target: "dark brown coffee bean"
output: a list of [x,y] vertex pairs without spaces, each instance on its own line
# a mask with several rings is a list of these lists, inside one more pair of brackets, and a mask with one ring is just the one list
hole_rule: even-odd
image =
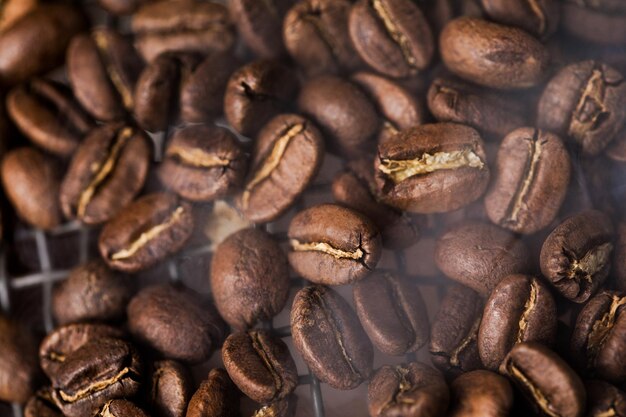
[[447,415],[451,417],[507,417],[513,405],[513,391],[510,384],[507,379],[495,373],[483,370],[476,370],[462,375],[455,379],[451,384],[451,410],[449,410]]
[[145,60],[149,62],[163,52],[195,52],[203,54],[226,51],[232,48],[236,39],[228,14],[227,6],[213,2],[200,2],[180,0],[166,0],[144,5],[133,15],[131,25],[135,38],[135,45]]
[[255,401],[262,403],[268,403],[283,399],[294,391],[298,382],[298,375],[295,363],[286,344],[279,338],[272,336],[269,332],[261,330],[252,330],[246,333],[241,332],[232,334],[227,338],[222,349],[222,358],[226,369],[233,381],[243,393]]
[[602,151],[621,129],[626,117],[626,84],[621,74],[610,66],[594,61],[585,61],[570,65],[560,70],[548,83],[542,95],[538,105],[537,122],[540,128],[551,130],[566,137],[570,138],[579,144],[585,154],[596,155]]
[[37,355],[37,348],[36,341],[31,333],[29,328],[0,314],[0,401],[20,403],[25,403],[33,393],[38,378]]
[[617,228],[617,236],[613,259],[613,267],[612,272],[614,277],[616,288],[621,291],[626,291],[626,223],[620,222]]
[[624,342],[626,335],[626,298],[623,293],[605,290],[589,300],[577,317],[576,324],[571,340],[572,356],[577,366],[588,373],[608,381],[619,383],[626,381],[626,352]]
[[494,20],[501,23],[519,27],[542,39],[546,39],[556,31],[559,21],[560,10],[558,1],[552,0],[516,0],[512,1],[502,0],[481,0],[481,4],[487,15]]
[[187,369],[181,364],[177,362],[169,360],[165,360],[155,362],[151,380],[150,401],[151,407],[159,417],[184,417],[188,403],[192,394],[192,378]]
[[532,234],[548,226],[555,219],[567,192],[570,178],[570,160],[568,152],[559,137],[551,133],[533,128],[519,128],[506,136],[501,143],[498,153],[496,178],[485,198],[486,211],[492,222],[517,233]]
[[296,407],[298,399],[296,395],[290,395],[284,399],[274,402],[270,404],[266,404],[255,411],[252,417],[295,417],[296,413]]
[[3,32],[37,7],[41,1],[37,0],[8,0],[3,2],[0,11],[0,32]]
[[7,110],[12,119],[21,131],[26,136],[34,143],[46,150],[57,155],[67,157],[75,151],[83,137],[93,127],[93,123],[74,98],[70,90],[60,83],[43,79],[34,79],[28,84],[14,88],[7,97]]
[[585,382],[588,406],[587,411],[587,416],[592,417],[597,417],[610,416],[621,417],[626,416],[626,393],[610,384],[600,380],[590,380]]
[[495,287],[486,303],[478,335],[478,346],[481,359],[486,368],[493,370],[497,370],[505,357],[514,345],[523,342],[536,342],[550,346],[555,343],[557,330],[557,310],[555,301],[549,289],[535,277],[518,274],[514,274],[505,278]]
[[305,118],[294,114],[283,114],[275,117],[262,128],[256,140],[247,181],[238,203],[239,207],[248,220],[257,223],[275,220],[291,207],[306,188],[315,178],[324,157],[324,141],[321,133],[313,123]]
[[289,226],[288,236],[290,240],[291,249],[288,256],[291,265],[299,275],[314,283],[332,285],[341,285],[360,280],[374,270],[380,258],[382,249],[380,234],[375,225],[366,217],[360,213],[351,209],[331,204],[323,204],[308,208],[298,213],[292,220]]
[[132,402],[125,400],[117,399],[115,400],[111,400],[104,404],[98,411],[95,415],[95,417],[149,417],[146,413],[134,404]]
[[198,389],[194,394],[191,399],[188,406],[186,417],[239,417],[239,392],[229,377],[226,371],[218,368],[210,371],[207,380],[203,381]]
[[313,373],[322,381],[337,389],[346,390],[355,388],[367,379],[372,371],[373,349],[356,315],[345,300],[337,293],[329,287],[316,285],[303,288],[296,294],[291,312],[291,328],[294,344],[296,348]]
[[171,255],[177,252],[183,247],[193,231],[193,218],[190,205],[171,194],[156,193],[144,196],[127,206],[105,225],[100,235],[98,246],[101,256],[111,268],[127,272],[135,272],[149,268]]
[[375,164],[377,187],[383,201],[388,204],[400,209],[420,213],[448,212],[462,207],[476,200],[485,192],[489,179],[489,169],[487,165],[482,140],[475,130],[466,126],[447,123],[423,125],[406,130],[379,145],[377,158]]
[[448,288],[440,306],[439,310],[432,323],[430,337],[430,344],[429,348],[432,363],[445,374],[455,376],[463,372],[471,371],[482,367],[478,351],[477,340],[479,327],[481,320],[483,308],[483,301],[477,293],[470,289],[456,283]]
[[46,388],[39,391],[29,399],[24,408],[24,417],[62,417],[63,415],[58,409],[52,400],[50,388]]
[[235,136],[227,129],[220,127],[205,125],[190,125],[175,132],[166,147],[164,159],[157,170],[160,181],[169,189],[182,197],[192,201],[209,201],[223,196],[231,192],[242,184],[247,169],[244,149]]
[[373,344],[384,353],[397,356],[417,351],[427,342],[429,335],[429,330],[428,316],[425,305],[418,287],[407,279],[390,273],[377,272],[354,284],[353,291],[355,308],[360,321]]
[[449,397],[449,390],[442,375],[437,371],[424,364],[417,362],[394,366],[384,366],[377,371],[370,382],[368,388],[368,409],[371,417],[401,416],[410,417],[434,417],[443,415],[448,407]]
[[131,14],[135,11],[144,3],[147,3],[153,0],[97,0],[98,4],[104,9],[110,13],[117,15],[127,15]]
[[426,19],[419,8],[410,0],[358,0],[352,8],[349,17],[349,30],[352,41],[359,54],[364,61],[378,72],[392,77],[403,78],[416,75],[430,64],[434,51],[433,35]]
[[441,34],[440,41],[441,54],[446,67],[457,75],[469,81],[492,88],[507,89],[526,88],[539,84],[545,77],[549,62],[549,55],[547,49],[537,40],[523,30],[486,21],[481,19],[469,17],[460,17],[447,24]]
[[528,263],[529,257],[528,248],[518,237],[496,226],[478,222],[460,223],[438,239],[435,255],[435,260],[439,269],[448,277],[471,288],[486,297],[504,277],[511,274],[525,272],[529,268]]
[[79,220],[87,224],[99,224],[111,219],[133,200],[144,184],[150,163],[151,149],[148,138],[141,130],[125,125],[116,123],[102,126],[94,129],[76,151],[61,186],[60,202],[64,213],[67,218]]
[[292,58],[303,68],[309,76],[313,76],[328,73],[348,72],[357,68],[361,65],[361,61],[351,42],[348,26],[348,16],[352,5],[350,0],[305,0],[294,5],[286,15],[283,24],[283,38],[287,49]]
[[[618,13],[607,13],[583,6],[579,1],[576,2],[566,1],[562,3],[561,21],[561,25],[566,32],[586,41],[603,44],[626,44],[626,17],[622,9]],[[585,5],[591,5],[598,2],[592,2],[586,1]],[[625,8],[622,1],[620,8]]]
[[61,210],[58,199],[60,184],[60,165],[50,157],[33,148],[20,148],[10,152],[3,158],[1,170],[3,187],[7,197],[15,209],[19,217],[31,225],[44,229],[51,229],[59,225],[62,220]]
[[37,7],[16,21],[0,35],[0,81],[6,85],[13,85],[25,81],[34,76],[50,71],[62,63],[67,46],[74,35],[84,29],[86,18],[75,8],[69,5],[61,4],[48,4]]
[[535,343],[522,343],[513,347],[500,368],[500,372],[508,376],[524,394],[538,412],[550,416],[575,417],[582,417],[585,410],[586,395],[582,382],[573,370],[556,354],[541,344]]
[[563,296],[572,301],[582,303],[588,300],[598,289],[606,279],[610,269],[613,246],[613,227],[610,219],[601,212],[595,210],[582,212],[567,219],[551,232],[545,241],[541,249],[540,266],[543,274]]
[[310,116],[328,136],[330,151],[346,156],[360,156],[375,146],[373,138],[378,131],[380,124],[375,108],[370,100],[357,86],[341,78],[333,76],[323,76],[311,80],[304,84],[298,99],[298,105],[301,111]]
[[212,293],[219,312],[232,327],[241,330],[251,327],[261,321],[269,320],[282,310],[287,300],[289,289],[288,265],[285,255],[277,242],[260,229],[244,229],[231,235],[218,246],[212,258],[210,277]]

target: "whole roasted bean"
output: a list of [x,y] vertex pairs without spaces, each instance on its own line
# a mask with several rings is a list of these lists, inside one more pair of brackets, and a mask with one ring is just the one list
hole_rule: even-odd
[[570,178],[570,158],[565,146],[557,136],[548,132],[533,128],[519,128],[506,136],[500,146],[497,159],[497,175],[495,181],[485,198],[486,211],[492,222],[517,233],[532,234],[548,226],[555,218],[566,195]]
[[600,380],[590,380],[585,382],[588,406],[587,411],[587,416],[592,417],[612,416],[619,417],[626,416],[626,393],[610,384]]
[[403,210],[420,213],[448,212],[462,207],[478,199],[485,191],[490,175],[482,140],[475,130],[466,126],[448,123],[422,125],[406,130],[379,145],[377,158],[375,164],[377,187],[383,202]]
[[36,8],[40,4],[39,0],[7,0],[2,3],[0,15],[0,32],[3,32],[24,16]]
[[232,327],[242,330],[252,326],[261,321],[269,320],[281,311],[287,300],[289,289],[288,267],[286,257],[276,241],[263,231],[258,229],[243,229],[231,235],[218,246],[212,258],[210,277],[212,293],[219,312]]
[[500,372],[508,376],[523,393],[532,404],[535,409],[543,414],[550,416],[575,417],[581,417],[585,410],[586,397],[583,383],[573,370],[556,354],[543,345],[536,343],[522,343],[514,346],[500,367]]
[[377,371],[371,380],[368,387],[368,409],[371,417],[401,416],[412,417],[434,417],[443,415],[448,407],[449,395],[449,390],[442,375],[437,371],[424,364],[417,362],[394,366],[385,365]]
[[192,201],[209,201],[224,196],[242,184],[246,171],[246,156],[242,146],[231,132],[224,128],[206,125],[190,125],[176,131],[168,142],[165,152],[164,159],[157,170],[160,181],[169,189],[182,197]]
[[291,247],[288,257],[291,265],[299,275],[314,283],[332,285],[340,285],[356,281],[368,275],[376,266],[381,255],[381,239],[380,234],[375,225],[366,217],[360,213],[351,209],[331,204],[323,204],[308,208],[298,213],[292,220],[289,226],[288,235]]
[[257,223],[271,221],[277,218],[293,205],[300,195],[315,178],[324,157],[324,140],[321,133],[312,122],[301,116],[293,114],[283,114],[277,116],[262,128],[256,140],[247,181],[238,203],[239,207],[248,220]]
[[20,403],[25,403],[33,393],[38,376],[37,357],[37,347],[35,339],[28,328],[5,316],[0,313],[0,401]]
[[225,337],[226,329],[225,323],[210,304],[203,302],[198,294],[184,287],[179,287],[168,284],[163,284],[144,288],[132,299],[127,308],[129,329],[136,339],[148,345],[164,357],[194,363],[202,362],[208,359],[215,348],[219,346]]
[[391,273],[376,272],[353,285],[353,292],[355,309],[363,327],[374,345],[382,352],[391,355],[401,355],[419,350],[427,342],[429,335],[429,328],[428,317],[425,305],[418,287],[407,279]]
[[111,400],[104,404],[98,411],[95,415],[95,417],[148,417],[146,413],[130,401],[119,399],[115,400]]
[[483,370],[476,370],[462,375],[455,379],[451,384],[451,409],[447,415],[451,417],[507,417],[513,405],[513,391],[510,384],[507,379],[495,373]]
[[50,389],[46,388],[39,391],[29,399],[24,408],[24,417],[61,417],[63,416],[54,403],[51,396]]
[[479,222],[460,223],[438,238],[435,254],[435,260],[439,269],[448,277],[471,288],[486,297],[504,277],[510,274],[524,272],[528,269],[528,248],[518,237],[496,226]]
[[62,217],[58,199],[60,184],[60,166],[55,160],[34,148],[24,147],[9,152],[3,159],[1,169],[3,187],[7,197],[15,209],[18,216],[31,225],[44,229],[52,229],[61,223]]
[[[561,25],[566,32],[584,40],[604,44],[626,44],[626,17],[623,10],[624,6],[622,1],[620,7],[623,9],[618,13],[607,13],[587,7],[583,7],[580,2],[564,1],[562,7],[562,12]],[[598,4],[598,2],[586,2],[585,6],[590,6],[594,3]]]
[[96,119],[104,121],[120,120],[124,118],[127,112],[131,112],[134,105],[134,88],[143,64],[134,49],[130,41],[118,33],[108,29],[101,28],[93,31],[91,35],[83,34],[77,36],[72,40],[67,53],[67,74],[77,99]]
[[577,303],[582,303],[588,300],[598,289],[606,279],[610,269],[613,246],[613,227],[610,219],[601,212],[595,210],[582,212],[567,219],[554,229],[545,241],[541,249],[540,266],[543,274],[563,296]]
[[188,403],[192,394],[192,380],[188,370],[180,363],[171,360],[155,361],[151,381],[150,400],[151,407],[159,417],[184,417]]
[[200,2],[180,0],[166,0],[144,5],[133,15],[131,26],[135,36],[135,45],[145,60],[149,62],[163,52],[170,51],[207,53],[225,51],[231,49],[235,41],[235,35],[228,14],[228,9],[224,5],[213,2]]
[[419,8],[410,0],[358,0],[352,8],[349,17],[349,30],[352,41],[359,54],[364,61],[378,72],[393,77],[402,78],[416,75],[430,64],[434,51],[433,35],[426,19]]
[[133,200],[144,184],[150,163],[151,149],[148,138],[142,131],[126,125],[116,123],[102,126],[93,130],[79,147],[73,157],[61,186],[60,195],[61,206],[66,217],[72,219],[76,218],[87,224],[100,224],[110,219]]
[[519,27],[542,39],[546,39],[556,31],[559,21],[560,10],[558,1],[552,0],[516,0],[512,1],[502,0],[481,0],[481,4],[487,15],[494,20],[505,24]]
[[567,66],[562,69],[550,80],[542,94],[538,105],[537,122],[540,128],[551,130],[557,133],[570,138],[579,144],[585,154],[596,155],[604,149],[620,130],[626,118],[626,84],[621,74],[614,69],[604,64],[594,61],[584,61]]
[[46,150],[57,155],[67,157],[75,151],[83,137],[92,128],[93,123],[73,97],[71,91],[60,83],[43,79],[33,79],[30,83],[14,88],[7,97],[7,110],[11,118],[22,132],[34,143]]
[[513,274],[503,279],[493,290],[486,303],[481,322],[478,335],[478,348],[481,359],[486,368],[493,370],[497,370],[507,354],[515,344],[523,342],[537,342],[550,346],[555,343],[557,334],[557,311],[556,304],[552,295],[547,287],[535,277],[518,274]]
[[210,371],[207,379],[201,383],[199,388],[193,395],[188,406],[186,417],[206,417],[210,416],[231,417],[239,417],[239,393],[236,387],[233,383],[225,370],[217,368]]
[[486,21],[481,19],[469,17],[460,17],[448,23],[441,33],[440,46],[443,61],[448,69],[463,78],[481,85],[494,88],[505,89],[526,88],[539,84],[545,77],[549,62],[549,55],[547,49],[537,40],[523,30]]
[[575,328],[572,335],[571,346],[573,359],[578,367],[590,374],[611,382],[620,383],[626,381],[626,351],[623,340],[626,335],[626,298],[623,293],[605,290],[589,300],[577,317]]
[[346,390],[355,388],[367,379],[372,371],[373,349],[357,317],[348,304],[340,295],[330,288],[317,285],[303,288],[296,295],[291,312],[291,329],[294,343],[296,348],[314,374],[322,381],[327,383],[333,388]]
[[294,5],[285,16],[283,27],[283,38],[287,49],[292,58],[311,76],[328,73],[348,72],[357,68],[361,65],[361,61],[351,42],[348,26],[348,16],[352,5],[350,0],[305,0]]
[[132,13],[138,9],[143,3],[147,3],[153,0],[98,0],[98,4],[107,11],[113,14],[118,15],[128,15]]

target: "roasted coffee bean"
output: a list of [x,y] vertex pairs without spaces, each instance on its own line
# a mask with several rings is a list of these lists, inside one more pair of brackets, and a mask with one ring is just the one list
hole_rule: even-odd
[[364,61],[378,72],[392,77],[403,78],[416,75],[429,65],[434,53],[434,45],[433,34],[425,17],[419,8],[410,0],[358,0],[351,9],[349,19],[349,29],[351,38],[356,50]]
[[332,285],[341,285],[360,280],[374,270],[380,258],[382,249],[380,234],[375,225],[366,217],[355,210],[332,204],[323,204],[308,208],[298,213],[292,220],[289,226],[288,235],[291,247],[288,257],[291,265],[299,275],[314,283]]
[[136,339],[148,345],[164,357],[193,363],[203,362],[209,358],[214,349],[220,345],[226,335],[226,326],[211,304],[203,302],[197,293],[184,287],[180,287],[169,284],[163,284],[144,288],[132,299],[127,308],[129,329]]
[[467,126],[448,123],[438,123],[419,126],[404,131],[379,145],[375,166],[377,187],[383,202],[400,209],[420,213],[448,212],[458,209],[478,199],[485,191],[490,175],[482,140],[478,132]]
[[426,307],[418,287],[407,279],[391,273],[375,272],[354,285],[353,290],[355,309],[362,325],[370,339],[377,348],[384,353],[397,356],[417,351],[427,342],[429,335],[429,325]]
[[53,291],[52,304],[52,313],[58,323],[62,325],[73,322],[118,320],[124,317],[126,306],[132,295],[133,286],[129,279],[108,269],[101,260],[93,260],[77,267],[71,271],[67,279],[57,286]]
[[203,381],[198,389],[194,394],[191,399],[188,406],[186,417],[207,417],[211,416],[230,417],[239,417],[239,392],[229,377],[226,371],[222,369],[212,369],[209,374],[207,380]]
[[117,15],[127,15],[131,14],[135,11],[144,3],[147,3],[153,0],[97,0],[99,5],[104,9],[110,13]]
[[24,417],[63,417],[62,413],[58,409],[52,400],[51,393],[49,388],[46,388],[39,391],[29,399],[24,408]]
[[5,316],[0,313],[0,401],[20,403],[25,403],[33,393],[33,390],[36,386],[38,376],[37,357],[37,348],[36,341],[29,328]]
[[[603,44],[626,44],[626,17],[623,9],[618,13],[607,13],[600,11],[585,7],[578,0],[576,3],[565,1],[562,5],[561,20],[564,31],[586,41]],[[591,6],[596,1],[585,1],[585,6]],[[620,2],[622,8],[624,8],[623,2]]]
[[610,384],[600,380],[590,380],[585,382],[587,397],[587,415],[590,417],[597,417],[610,416],[621,417],[626,416],[626,393]]
[[8,0],[3,2],[0,11],[0,32],[4,31],[18,21],[24,16],[36,8],[40,4],[39,0]]
[[620,222],[617,228],[617,236],[613,259],[613,264],[612,275],[613,273],[616,288],[621,291],[626,291],[626,223]]
[[605,149],[604,154],[609,158],[614,161],[622,163],[626,161],[626,125],[617,134],[614,139]]
[[442,301],[439,310],[432,323],[431,327],[429,351],[432,363],[446,375],[455,376],[463,372],[471,371],[482,367],[477,344],[478,332],[482,316],[483,302],[480,296],[475,291],[458,284],[449,286]]
[[310,77],[326,73],[348,72],[356,69],[361,65],[361,61],[351,42],[348,26],[348,16],[352,5],[350,0],[307,0],[296,3],[286,14],[283,25],[283,38],[287,49],[292,58],[303,68]]
[[483,370],[476,370],[462,375],[455,379],[451,384],[451,408],[447,415],[451,417],[507,417],[513,405],[513,391],[510,384],[507,379],[495,373]]
[[505,24],[519,27],[542,39],[546,39],[556,31],[559,22],[560,10],[558,1],[554,0],[516,0],[512,1],[508,0],[481,0],[480,2],[486,14],[492,19],[498,22]]
[[262,406],[254,412],[253,417],[295,417],[296,413],[297,397],[296,395],[290,395],[284,399],[268,404]]
[[210,278],[212,292],[217,308],[224,319],[233,327],[240,330],[252,327],[259,322],[269,320],[282,310],[287,300],[290,285],[286,257],[276,241],[263,231],[258,229],[243,229],[231,235],[218,246],[212,258]]
[[489,224],[478,222],[469,222],[459,224],[451,229],[446,233],[439,237],[435,253],[435,260],[439,269],[448,277],[471,288],[486,297],[504,277],[511,274],[525,272],[528,268],[529,251],[525,244],[519,238],[503,229]]
[[464,79],[489,87],[503,89],[527,88],[538,84],[544,79],[549,63],[549,54],[546,48],[537,40],[523,30],[486,21],[481,19],[469,17],[460,17],[448,23],[441,33],[440,46],[443,61],[448,69]]
[[541,249],[540,264],[542,273],[565,298],[578,303],[582,303],[588,300],[598,289],[606,279],[610,269],[613,246],[613,227],[610,219],[600,211],[591,210],[579,213],[567,219],[551,232],[545,241]]
[[180,0],[166,0],[144,5],[133,15],[131,25],[135,38],[135,45],[145,60],[149,62],[163,52],[195,52],[203,54],[226,51],[232,48],[236,39],[228,14],[227,6],[213,2],[200,2]]
[[322,76],[311,80],[304,84],[298,99],[298,105],[301,111],[310,116],[322,129],[326,133],[330,151],[346,156],[358,156],[366,153],[376,145],[372,139],[379,129],[380,122],[373,104],[364,92],[359,89],[355,84],[335,76]]
[[[86,19],[75,7],[65,4],[49,4],[39,6],[16,21],[0,34],[0,82],[5,85],[13,85],[27,80],[34,76],[50,71],[62,63],[67,46],[74,35],[84,29]],[[29,2],[24,0],[18,0],[24,3]]]
[[192,378],[187,369],[180,363],[171,360],[155,361],[151,380],[150,401],[151,407],[159,417],[184,417],[188,403],[192,394]]
[[58,199],[60,184],[60,166],[54,159],[33,148],[26,147],[12,150],[3,158],[1,169],[3,187],[7,197],[15,209],[18,216],[31,225],[44,229],[51,229],[59,225],[62,219],[61,211]]
[[177,252],[183,247],[193,231],[193,218],[190,205],[171,194],[157,193],[144,196],[127,206],[105,225],[100,235],[98,245],[101,256],[111,268],[127,272],[135,272],[146,269],[158,263],[168,256]]
[[315,178],[324,157],[324,141],[321,133],[312,122],[301,116],[293,114],[283,114],[277,116],[262,128],[256,140],[247,181],[238,203],[239,207],[248,220],[257,223],[275,220],[291,207],[306,188]]
[[523,342],[536,342],[551,346],[555,343],[557,334],[557,310],[555,301],[549,289],[535,277],[518,274],[514,274],[505,278],[495,287],[486,303],[481,322],[478,335],[478,347],[481,360],[485,367],[491,370],[497,370],[507,354],[515,344]]
[[434,417],[443,415],[448,407],[449,397],[449,390],[442,375],[434,369],[424,364],[417,362],[393,366],[386,365],[379,369],[370,381],[368,388],[368,409],[371,417],[399,416],[414,417]]
[[224,196],[242,184],[246,171],[246,156],[242,146],[234,135],[225,128],[206,125],[190,125],[176,131],[168,143],[165,152],[164,159],[157,170],[160,181],[170,190],[191,201],[209,201]]
[[313,373],[322,381],[337,389],[346,390],[355,388],[367,379],[372,371],[373,348],[356,315],[347,302],[336,292],[328,287],[315,285],[303,288],[296,294],[291,312],[291,329],[295,347]]
[[111,219],[133,200],[144,184],[148,171],[151,155],[149,140],[143,132],[130,126],[114,123],[93,129],[75,153],[61,186],[60,195],[61,206],[66,217],[72,219],[78,219],[86,224],[99,224]]
[[246,332],[233,333],[226,340],[222,349],[222,358],[226,369],[234,383],[238,386],[240,390],[250,398],[260,403],[268,403],[283,399],[292,393],[298,382],[298,375],[295,363],[286,344],[280,339],[263,330],[253,330]]
[[30,83],[14,88],[7,97],[7,110],[11,118],[22,132],[34,143],[47,151],[63,157],[68,157],[74,152],[83,138],[93,126],[93,123],[74,98],[70,90],[62,84],[53,81],[42,79],[33,79]]
[[589,300],[579,314],[576,321],[576,325],[572,335],[571,346],[573,360],[578,368],[592,375],[611,382],[620,383],[626,381],[626,352],[623,341],[626,335],[626,297],[623,293],[605,290]]
[[95,415],[95,417],[149,417],[146,413],[130,401],[119,399],[109,401],[102,406]]
[[498,151],[496,179],[485,198],[486,211],[491,221],[500,226],[518,233],[532,234],[548,226],[556,217],[567,192],[570,176],[570,160],[568,152],[559,137],[548,132],[533,128],[520,128],[505,136]]
[[536,343],[522,343],[513,347],[500,368],[500,372],[508,376],[524,394],[538,412],[550,416],[575,417],[581,417],[585,410],[586,397],[583,383],[573,370],[556,354],[543,345]]

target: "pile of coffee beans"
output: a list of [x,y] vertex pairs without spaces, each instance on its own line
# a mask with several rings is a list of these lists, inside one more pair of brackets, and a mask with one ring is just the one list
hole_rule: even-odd
[[[311,406],[298,404],[298,385],[324,386],[326,415],[388,417],[626,416],[626,137],[626,2],[622,0],[216,0],[8,0],[0,2],[0,108],[1,246],[11,275],[51,269],[51,260],[19,242],[26,229],[53,238],[61,229],[78,225],[96,235],[89,261],[78,264],[78,253],[65,251],[61,257],[77,265],[56,284],[47,299],[55,327],[46,331],[32,321],[41,301],[15,293],[0,315],[0,400],[29,417],[248,417],[312,416]],[[206,291],[198,291],[174,265],[200,249],[203,259],[184,274],[200,277]],[[337,390],[355,390],[354,409],[333,408]],[[272,322],[281,314],[288,316],[287,326],[277,330]],[[157,279],[169,264],[173,282]],[[316,417],[325,415],[317,398]]]

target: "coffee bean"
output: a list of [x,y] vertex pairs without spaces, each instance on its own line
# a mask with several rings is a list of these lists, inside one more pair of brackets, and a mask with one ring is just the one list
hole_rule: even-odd
[[587,415],[591,417],[614,416],[626,416],[626,393],[610,384],[600,380],[590,380],[585,382],[588,404]]
[[495,21],[505,24],[519,27],[542,39],[546,39],[556,31],[559,21],[560,10],[558,1],[550,0],[516,0],[512,1],[502,0],[481,0],[481,4],[487,15]]
[[443,61],[448,69],[464,79],[489,87],[503,89],[514,89],[531,87],[540,83],[545,77],[549,62],[549,55],[547,49],[537,40],[523,30],[486,21],[481,19],[468,17],[460,17],[448,23],[441,33],[440,46]]
[[371,417],[380,417],[396,415],[410,417],[426,416],[431,417],[443,415],[448,407],[449,395],[449,390],[442,375],[437,371],[424,364],[417,362],[393,366],[386,365],[379,369],[370,381],[368,388],[368,409]]
[[345,300],[337,293],[329,287],[316,285],[303,288],[296,294],[291,312],[291,328],[294,345],[312,372],[322,381],[337,389],[346,390],[355,388],[367,379],[372,371],[373,349],[356,315]]
[[609,144],[605,150],[604,154],[609,158],[614,161],[619,162],[626,162],[626,126],[617,133],[613,141]]
[[480,135],[472,128],[457,124],[439,123],[424,125],[405,130],[384,143],[379,144],[377,157],[375,164],[377,186],[383,202],[400,209],[420,213],[448,212],[462,207],[476,200],[485,192],[489,179],[489,169],[486,163],[486,157]]
[[291,265],[299,275],[314,283],[330,285],[341,285],[360,280],[374,270],[381,256],[381,237],[375,225],[366,217],[360,213],[351,209],[331,204],[323,204],[308,208],[298,213],[292,220],[289,226],[288,236],[290,240],[291,249],[288,256]]
[[127,15],[131,14],[135,11],[144,3],[147,3],[153,0],[97,0],[98,4],[104,9],[110,13],[117,15]]
[[283,114],[275,117],[262,128],[256,140],[247,181],[238,203],[239,207],[248,220],[258,223],[275,220],[291,207],[306,188],[315,178],[324,157],[324,141],[321,133],[313,123],[305,118],[294,114]]
[[565,220],[547,237],[541,249],[540,266],[543,274],[563,296],[572,301],[579,303],[585,302],[595,293],[605,280],[609,272],[613,247],[613,227],[609,218],[601,212],[595,210],[582,212]]
[[166,147],[164,158],[157,171],[160,181],[169,189],[182,197],[192,201],[209,201],[223,196],[231,192],[242,184],[246,171],[246,156],[242,146],[234,135],[225,128],[207,125],[190,125],[176,131],[172,136]]
[[504,417],[509,416],[509,412],[513,405],[513,391],[510,384],[507,379],[495,373],[483,370],[476,370],[462,375],[455,379],[451,384],[451,410],[447,413],[451,417]]
[[210,371],[207,379],[201,383],[199,388],[194,394],[191,399],[188,406],[186,417],[204,417],[208,416],[239,417],[239,392],[229,377],[226,371],[218,368]]
[[290,285],[286,257],[276,241],[260,229],[243,229],[231,235],[218,246],[212,258],[210,277],[212,293],[219,312],[231,326],[239,330],[243,330],[265,320],[269,320],[282,310],[287,300]]
[[544,90],[538,105],[537,122],[540,128],[551,130],[566,137],[570,138],[579,145],[585,154],[596,155],[601,152],[618,133],[626,119],[626,84],[621,74],[610,66],[594,61],[584,61],[564,67],[551,79]]
[[29,399],[24,408],[24,417],[61,417],[63,416],[52,400],[50,388],[46,388],[39,391]]
[[0,401],[20,403],[25,403],[32,394],[37,382],[38,377],[37,356],[37,348],[36,341],[27,327],[5,316],[0,313]]
[[496,179],[485,198],[485,205],[487,213],[492,222],[517,233],[532,234],[546,227],[553,222],[566,195],[570,177],[570,158],[560,138],[548,132],[532,128],[519,128],[506,136],[501,143],[498,153]]
[[33,226],[48,230],[57,226],[61,223],[62,217],[58,199],[60,184],[60,166],[55,160],[34,148],[24,147],[9,152],[3,159],[1,169],[3,186],[7,197],[15,209],[19,217]]
[[190,205],[171,194],[157,193],[144,196],[127,206],[105,225],[100,235],[98,246],[101,255],[109,267],[126,272],[135,272],[146,269],[158,263],[168,256],[177,252],[183,247],[193,231],[193,219]]
[[167,417],[184,417],[188,403],[192,394],[192,380],[188,370],[181,364],[177,362],[168,360],[154,362],[151,382],[150,399],[151,408],[155,411],[158,416]]
[[585,410],[585,391],[581,380],[571,368],[560,357],[543,345],[536,343],[522,343],[513,347],[500,368],[500,372],[508,376],[523,393],[537,411],[548,416],[581,417]]
[[254,412],[253,417],[295,417],[296,413],[297,396],[291,395],[284,399],[265,405],[261,407]]
[[167,0],[147,4],[143,6],[133,15],[131,27],[135,37],[135,45],[145,60],[149,62],[163,52],[195,52],[203,54],[226,51],[232,48],[236,40],[228,14],[227,6],[213,2],[191,2],[183,0]]
[[511,274],[525,272],[528,268],[529,253],[525,244],[514,235],[496,226],[479,222],[460,223],[441,236],[438,240],[435,255],[435,260],[439,269],[448,277],[471,288],[486,297],[504,277]]
[[357,314],[366,332],[376,347],[384,353],[397,356],[417,351],[427,342],[429,335],[429,328],[428,317],[425,305],[418,287],[407,279],[391,273],[377,272],[356,283],[353,288],[354,303]]
[[619,6],[623,9],[617,13],[607,13],[589,8],[592,3],[598,4],[598,2],[586,2],[585,7],[579,2],[574,3],[566,1],[562,3],[561,24],[565,32],[583,40],[603,44],[626,44],[626,17],[624,16],[623,3]]
[[18,21],[24,16],[36,8],[40,4],[39,0],[8,0],[3,2],[2,6],[0,6],[0,32],[4,32],[6,30]]
[[626,223],[620,222],[617,228],[617,237],[613,260],[613,267],[612,271],[616,287],[619,291],[626,291]]
[[115,123],[102,126],[92,130],[74,154],[61,186],[60,195],[61,206],[66,217],[72,219],[76,218],[87,224],[99,224],[111,219],[133,200],[144,184],[150,163],[151,151],[148,139],[142,131],[126,125]]
[[351,9],[349,17],[349,30],[352,41],[361,58],[369,65],[377,71],[385,75],[398,78],[402,78],[416,75],[430,64],[434,51],[433,35],[426,19],[419,8],[410,0],[358,0]]
[[95,414],[95,417],[148,417],[146,413],[130,401],[117,399],[109,401],[103,405],[101,409]]

